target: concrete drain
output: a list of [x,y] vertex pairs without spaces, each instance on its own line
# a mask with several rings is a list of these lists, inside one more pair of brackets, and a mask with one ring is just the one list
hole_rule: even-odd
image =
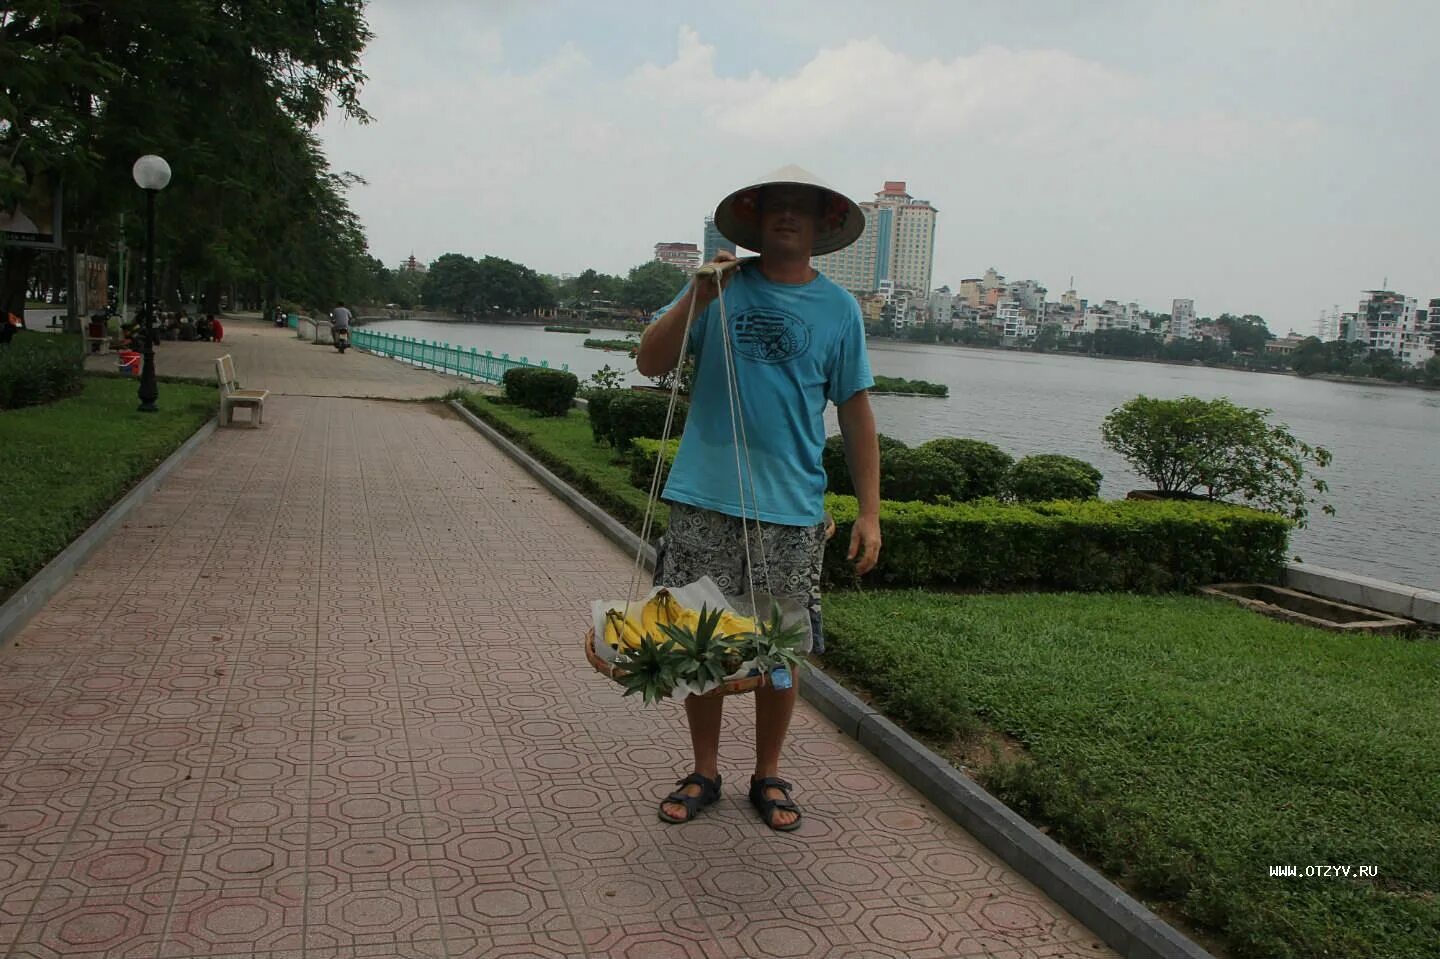
[[1265,615],[1298,623],[1341,632],[1387,633],[1410,629],[1417,625],[1412,621],[1366,608],[1340,603],[1286,588],[1262,584],[1227,583],[1200,588],[1201,593],[1231,601]]

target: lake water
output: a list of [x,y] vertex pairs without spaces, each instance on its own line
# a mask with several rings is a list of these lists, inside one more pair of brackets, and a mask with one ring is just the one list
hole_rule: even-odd
[[[1330,449],[1335,460],[1322,474],[1330,484],[1335,517],[1312,511],[1310,526],[1292,536],[1292,553],[1307,562],[1433,589],[1440,588],[1440,392],[1343,384],[1275,375],[1067,356],[871,342],[871,361],[875,373],[944,383],[950,387],[950,398],[874,397],[878,429],[912,444],[938,436],[969,436],[993,442],[1016,457],[1033,453],[1061,453],[1089,461],[1103,471],[1102,497],[1117,498],[1145,485],[1101,440],[1100,423],[1111,410],[1139,394],[1162,398],[1192,395],[1204,398],[1227,397],[1240,406],[1271,409],[1301,440]],[[396,321],[373,324],[374,329],[564,365],[584,379],[605,365],[628,372],[631,383],[643,384],[627,355],[584,349],[582,335],[546,333],[539,328]],[[619,338],[625,334],[594,330],[592,337]]]

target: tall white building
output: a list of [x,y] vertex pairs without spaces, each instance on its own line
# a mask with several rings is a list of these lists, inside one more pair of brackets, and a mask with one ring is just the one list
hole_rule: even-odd
[[866,218],[865,230],[859,240],[847,248],[815,259],[814,266],[837,283],[857,294],[877,291],[883,281],[890,281],[896,287],[924,296],[931,288],[937,210],[928,201],[915,199],[906,190],[906,181],[887,181],[874,200],[860,203]]
[[1106,300],[1101,305],[1089,304],[1084,315],[1084,329],[1087,333],[1105,330],[1139,330],[1141,326],[1141,312],[1136,302],[1123,305],[1113,300]]
[[1353,324],[1348,325],[1346,333],[1347,339],[1363,342],[1372,350],[1385,350],[1407,363],[1413,364],[1423,363],[1431,354],[1428,330],[1421,329],[1415,299],[1389,290],[1374,290],[1363,293]]
[[1196,320],[1193,299],[1173,299],[1170,329],[1171,336],[1176,339],[1193,339],[1197,337]]

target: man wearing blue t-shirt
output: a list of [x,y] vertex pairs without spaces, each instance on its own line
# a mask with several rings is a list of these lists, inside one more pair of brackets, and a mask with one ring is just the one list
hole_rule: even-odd
[[[657,316],[641,338],[636,365],[642,374],[653,377],[675,369],[684,350],[695,355],[696,369],[686,427],[663,495],[671,506],[669,526],[658,553],[656,584],[679,586],[709,575],[727,595],[745,594],[752,574],[757,588],[801,602],[818,624],[819,576],[826,534],[822,456],[827,401],[835,404],[859,508],[847,554],[861,575],[872,569],[879,555],[879,453],[867,389],[873,386],[859,307],[853,296],[811,267],[811,257],[842,248],[861,236],[865,218],[857,205],[799,168],[787,167],[760,183],[731,194],[716,208],[715,224],[726,237],[762,256],[726,271],[722,282],[699,278]],[[800,812],[779,772],[780,755],[794,706],[796,690],[765,686],[756,692],[756,763],[749,798],[769,827],[783,831],[799,827]],[[686,701],[695,768],[661,804],[659,814],[667,822],[686,822],[719,797],[718,753],[723,697],[691,698]],[[727,374],[726,337],[738,387],[740,416],[733,418]],[[749,448],[749,463],[737,470],[736,436]],[[747,518],[755,568],[747,571],[744,525]],[[727,329],[715,301],[722,285]],[[695,318],[686,341],[685,326],[693,308]],[[736,260],[721,252],[716,265]]]

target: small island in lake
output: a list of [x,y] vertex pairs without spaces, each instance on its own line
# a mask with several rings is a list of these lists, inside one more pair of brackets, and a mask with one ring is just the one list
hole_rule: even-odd
[[638,340],[630,339],[598,339],[593,338],[584,340],[583,347],[611,351],[621,350],[626,351],[633,351],[638,348]]
[[910,380],[902,378],[875,375],[875,385],[869,392],[878,395],[915,395],[941,397],[948,397],[948,386],[921,380]]

